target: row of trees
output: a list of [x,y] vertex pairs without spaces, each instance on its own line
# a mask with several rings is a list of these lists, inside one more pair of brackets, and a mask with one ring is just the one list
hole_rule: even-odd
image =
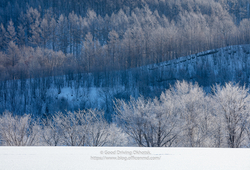
[[138,146],[156,147],[167,146],[196,147],[228,147],[232,148],[243,147],[249,147],[249,134],[250,120],[249,107],[250,97],[248,91],[245,87],[240,87],[231,83],[226,84],[224,88],[218,85],[213,88],[213,95],[206,95],[202,89],[197,84],[193,85],[186,82],[177,82],[174,88],[168,90],[160,96],[160,99],[148,100],[141,98],[137,100],[132,100],[127,103],[118,99],[116,107],[123,128],[128,135],[135,140]]
[[94,110],[83,111],[73,112],[68,112],[65,114],[59,112],[49,119],[35,119],[28,115],[23,115],[22,117],[14,116],[11,112],[6,112],[1,116],[0,121],[0,141],[2,145],[13,146],[32,146],[36,145],[45,146],[109,146],[122,146],[127,143],[126,134],[123,133],[120,128],[113,124],[108,124],[104,118],[103,112],[98,111]]
[[72,12],[67,16],[61,15],[57,18],[48,13],[42,17],[37,9],[29,8],[23,15],[19,25],[15,25],[11,19],[6,27],[1,23],[0,30],[0,69],[2,74],[1,79],[9,79],[31,77],[35,77],[35,75],[45,76],[72,73],[87,72],[94,72],[125,69],[138,66],[160,62],[192,54],[210,49],[218,48],[230,45],[250,43],[249,31],[250,19],[243,19],[239,24],[235,24],[233,17],[221,7],[211,7],[211,14],[194,11],[183,11],[176,16],[176,20],[170,20],[164,15],[160,16],[157,11],[152,12],[148,6],[141,9],[137,8],[128,15],[122,10],[115,14],[103,17],[99,16],[93,11],[89,10],[86,17],[82,17]]
[[103,113],[95,110],[91,110],[74,112],[67,112],[67,114],[58,113],[49,119],[44,119],[40,121],[33,119],[27,115],[20,117],[16,117],[6,112],[0,119],[0,138],[3,145],[43,145],[56,146],[60,145],[75,146],[129,146],[152,147],[227,147],[231,148],[250,147],[250,100],[249,89],[239,86],[238,84],[228,83],[223,87],[217,85],[213,87],[213,94],[206,94],[198,85],[185,82],[177,82],[175,86],[164,92],[159,98],[151,99],[146,99],[142,97],[136,99],[132,98],[128,103],[122,100],[116,100],[115,105],[116,115],[113,120],[109,125],[103,117]]
[[0,23],[7,23],[11,18],[14,19],[14,23],[19,22],[19,14],[24,11],[28,9],[29,7],[38,8],[42,16],[46,14],[46,10],[43,9],[49,9],[51,14],[59,16],[61,14],[67,15],[73,11],[78,15],[86,16],[88,9],[94,10],[97,14],[103,17],[106,15],[112,16],[112,13],[116,13],[121,9],[127,13],[129,13],[137,8],[141,8],[146,5],[150,6],[150,10],[153,11],[158,10],[160,15],[164,14],[166,16],[171,20],[176,18],[176,16],[184,10],[189,11],[201,11],[204,13],[211,14],[212,12],[211,8],[218,6],[229,12],[234,18],[236,23],[242,19],[250,16],[249,9],[249,0],[212,0],[208,1],[204,0],[143,0],[126,0],[83,0],[52,0],[54,1],[46,0],[2,0],[0,3]]

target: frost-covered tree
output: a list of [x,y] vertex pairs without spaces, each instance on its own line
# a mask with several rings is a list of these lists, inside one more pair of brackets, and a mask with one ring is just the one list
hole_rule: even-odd
[[62,131],[63,144],[69,146],[85,146],[86,144],[86,134],[88,126],[87,126],[83,111],[71,112],[70,111],[65,114],[61,113],[63,112],[58,112],[55,116],[55,117],[54,121],[58,121],[59,126]]
[[[36,19],[34,23],[35,24],[33,24],[29,27],[31,27],[31,35],[30,40],[29,38],[31,44],[36,46],[40,46],[41,42],[41,30],[40,23],[39,19]],[[43,30],[43,27],[42,28]]]
[[26,27],[27,31],[27,35],[29,43],[29,45],[39,45],[40,39],[40,26],[39,28],[40,22],[40,14],[37,9],[33,9],[32,7],[26,11],[25,22],[24,26]]
[[[180,82],[178,80],[173,89],[170,90],[172,94],[171,98],[176,99],[174,104],[178,111],[180,120],[181,122],[179,126],[181,132],[178,139],[181,139],[181,146],[190,147],[200,147],[211,146],[211,136],[210,136],[213,131],[213,119],[212,113],[210,109],[210,101],[208,97],[206,97],[204,92],[202,88],[198,86],[198,84],[193,85],[192,83],[184,82],[186,81]],[[164,93],[167,94],[167,92]]]
[[50,34],[49,29],[49,25],[47,19],[44,18],[41,22],[40,27],[41,39],[43,47],[46,48],[47,42],[49,39],[49,32]]
[[84,53],[83,60],[85,60],[86,65],[87,69],[86,69],[89,73],[92,68],[91,66],[93,66],[94,61],[95,45],[93,40],[93,36],[90,32],[86,35],[85,40],[83,43],[84,45],[84,50],[83,48]]
[[18,62],[20,58],[20,51],[17,45],[12,41],[10,41],[8,45],[8,53],[7,62],[6,64],[11,66],[14,67]]
[[50,146],[58,146],[63,144],[63,137],[62,130],[60,124],[62,123],[59,114],[62,114],[60,113],[55,116],[52,117],[52,119],[47,119],[49,118],[42,120],[41,136],[41,140],[42,144]]
[[56,33],[57,29],[56,31],[57,23],[54,17],[53,17],[50,22],[49,24],[50,36],[49,38],[50,42],[51,46],[52,44],[52,49],[55,50],[56,48],[56,44],[57,46],[56,41]]
[[69,34],[68,25],[68,21],[67,17],[65,17],[62,15],[61,14],[58,20],[58,37],[57,35],[59,50],[64,51],[62,52],[67,53],[67,49],[69,44]]
[[115,60],[117,60],[117,53],[118,47],[117,47],[119,43],[119,37],[116,31],[112,30],[113,31],[109,32],[108,39],[109,37],[108,47],[109,53],[111,57],[112,65],[111,63],[112,67],[115,67]]
[[22,46],[25,45],[25,28],[24,30],[23,25],[20,24],[18,27],[17,40],[17,42],[18,46]]
[[246,144],[244,143],[246,136],[246,129],[249,124],[249,120],[250,116],[249,112],[250,100],[249,89],[244,86],[240,88],[239,84],[234,84],[230,82],[231,83],[225,83],[227,84],[223,87],[222,87],[218,85],[214,86],[213,90],[215,94],[214,96],[214,100],[215,100],[217,104],[217,109],[216,107],[217,113],[217,117],[222,120],[221,122],[223,133],[222,133],[226,143],[226,147],[234,148],[238,148],[243,146]]
[[109,134],[111,135],[109,135],[107,144],[104,146],[134,146],[134,144],[129,140],[129,136],[121,129],[123,128],[118,127],[118,125],[114,123],[111,123],[109,126]]
[[103,146],[108,144],[108,140],[110,136],[110,132],[109,125],[105,118],[104,117],[104,112],[99,111],[95,110],[86,110],[88,111],[84,111],[84,114],[88,128],[87,133],[87,145],[90,146]]
[[13,115],[9,112],[4,112],[2,116],[1,114],[0,121],[0,134],[3,145],[12,146],[30,146],[39,145],[39,134],[40,128],[37,124],[31,117],[30,115],[16,116]]
[[15,27],[14,26],[14,22],[13,24],[12,20],[10,20],[7,28],[8,33],[7,34],[7,41],[10,42],[11,41],[16,42],[17,39],[16,34]]
[[6,48],[7,44],[7,33],[5,28],[1,22],[0,29],[0,49],[2,50],[6,50],[3,48]]
[[128,103],[122,100],[116,100],[115,111],[116,109],[119,124],[127,135],[134,140],[134,141],[138,146],[151,147],[156,147],[171,146],[175,140],[177,136],[177,120],[176,114],[170,104],[169,108],[165,104],[164,106],[156,99],[152,102],[151,100],[147,100],[141,97],[137,100],[132,98]]

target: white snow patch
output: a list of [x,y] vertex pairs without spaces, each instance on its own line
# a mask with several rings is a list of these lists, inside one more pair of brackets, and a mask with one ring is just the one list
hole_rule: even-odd
[[58,98],[65,98],[69,100],[70,101],[72,101],[73,97],[74,98],[72,89],[68,87],[63,88],[61,90],[61,92],[62,93],[58,94]]
[[184,170],[188,169],[197,170],[250,170],[250,149],[234,149],[222,148],[218,149],[202,148],[153,148],[119,147],[104,147],[100,148],[94,147],[0,147],[0,170],[34,170],[32,169],[41,170],[77,170],[81,169],[92,170],[117,170],[130,169],[128,170],[153,169]]

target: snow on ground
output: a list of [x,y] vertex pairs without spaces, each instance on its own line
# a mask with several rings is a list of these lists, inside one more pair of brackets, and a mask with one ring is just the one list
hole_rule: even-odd
[[0,170],[77,170],[131,170],[149,169],[166,170],[182,170],[186,169],[197,170],[250,170],[250,149],[234,149],[222,148],[218,149],[202,148],[152,148],[118,147],[104,147],[100,148],[92,147],[0,147]]

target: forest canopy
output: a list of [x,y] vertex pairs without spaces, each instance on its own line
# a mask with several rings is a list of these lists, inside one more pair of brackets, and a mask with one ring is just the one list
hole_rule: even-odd
[[19,79],[31,77],[36,77],[88,72],[96,72],[126,69],[173,59],[203,51],[231,45],[244,44],[249,44],[250,21],[249,0],[163,0],[135,0],[131,1],[117,0],[55,0],[51,1],[45,0],[1,0],[0,5],[0,79]]

